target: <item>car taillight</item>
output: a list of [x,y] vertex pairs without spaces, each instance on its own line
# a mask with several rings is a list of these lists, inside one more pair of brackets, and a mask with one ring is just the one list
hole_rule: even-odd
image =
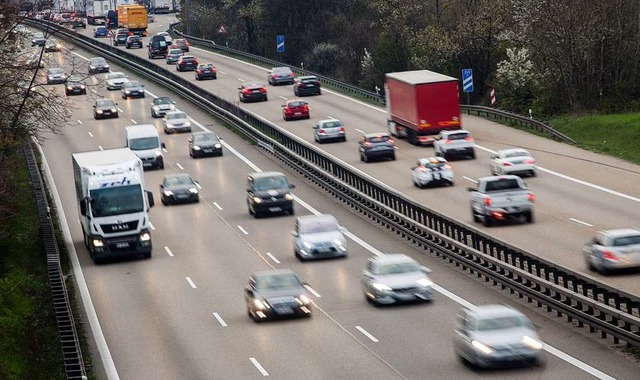
[[387,138],[387,143],[392,144],[394,144],[394,140],[390,138],[388,140]]
[[472,142],[474,141],[474,138],[472,137],[467,137],[463,139],[470,142]]
[[527,198],[530,202],[534,202],[535,200],[535,195],[532,193],[527,193]]
[[449,164],[445,164],[444,167],[446,169],[447,169],[451,170],[452,168],[453,167]]
[[305,105],[301,108],[303,108],[303,111],[308,111],[309,109],[308,105]]
[[449,144],[453,142],[452,140],[445,140],[444,142],[447,144]]
[[483,201],[484,205],[489,206],[493,203],[492,202],[491,198],[487,197],[482,199],[484,200]]
[[509,162],[503,162],[502,165],[505,166],[511,166],[513,165]]
[[290,77],[294,77],[296,75],[294,73],[290,73]]
[[133,34],[133,32],[128,32],[127,34],[128,36],[132,36]]
[[190,46],[189,42],[185,42],[186,46]]
[[532,159],[528,159],[523,162],[526,164],[533,164],[535,163],[535,159],[534,159],[530,158]]
[[251,90],[247,88],[242,91],[244,95],[245,94],[250,94],[251,92]]
[[214,73],[217,72],[217,68],[215,67],[213,67],[212,70]]
[[366,147],[370,147],[373,145],[369,142],[365,142],[363,145]]
[[345,132],[346,132],[344,127],[340,127],[339,131],[344,133]]
[[272,74],[272,78],[278,78],[278,75],[276,74]]
[[619,259],[610,251],[603,251],[602,254],[604,259],[606,260],[615,261],[619,261]]
[[319,134],[325,134],[325,130],[324,129],[320,129],[319,132]]
[[263,93],[267,93],[267,89],[265,87],[261,87],[263,88],[260,88],[260,92]]
[[196,60],[194,60],[194,64],[196,64],[197,66],[198,62],[197,60]]

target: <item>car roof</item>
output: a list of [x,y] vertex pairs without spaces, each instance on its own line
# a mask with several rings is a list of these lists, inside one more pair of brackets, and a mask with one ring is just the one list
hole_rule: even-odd
[[478,306],[474,309],[469,311],[469,313],[474,315],[480,319],[485,319],[517,316],[522,317],[527,317],[524,314],[513,308],[506,305],[496,304],[492,304],[488,305],[482,305]]
[[528,154],[529,153],[526,149],[522,148],[509,148],[507,149],[503,149],[498,151],[499,154],[505,154],[519,152],[524,152]]
[[341,124],[343,124],[340,120],[336,119],[323,119],[318,121],[318,124],[322,124],[332,122],[337,122]]
[[396,263],[415,262],[415,260],[404,254],[387,254],[383,256],[378,256],[374,258],[373,259],[380,264],[392,264]]
[[277,269],[275,270],[267,270],[263,271],[255,272],[250,276],[254,278],[260,277],[267,276],[281,275],[286,274],[296,274],[290,269]]
[[268,172],[254,172],[249,174],[249,176],[255,179],[262,178],[266,178],[276,176],[285,176],[284,174],[280,172],[270,171]]
[[336,218],[333,215],[329,214],[322,214],[320,215],[307,215],[298,217],[297,220],[298,224],[323,223],[327,223],[332,222],[338,223]]
[[640,231],[639,229],[629,228],[620,228],[622,229],[618,229],[604,230],[598,232],[602,234],[613,238],[625,237],[628,236],[640,235]]

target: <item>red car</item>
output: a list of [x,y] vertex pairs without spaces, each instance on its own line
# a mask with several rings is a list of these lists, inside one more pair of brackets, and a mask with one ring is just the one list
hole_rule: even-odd
[[295,100],[288,100],[283,106],[283,117],[285,121],[293,119],[309,119],[310,117],[309,108],[308,103],[303,100],[297,99]]

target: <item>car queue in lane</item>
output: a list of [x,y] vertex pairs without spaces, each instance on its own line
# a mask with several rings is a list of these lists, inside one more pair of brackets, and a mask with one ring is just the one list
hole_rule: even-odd
[[[283,325],[283,330],[279,330],[280,334],[287,332],[286,339],[283,339],[280,346],[276,344],[276,345],[271,346],[270,353],[270,357],[277,357],[279,356],[277,352],[275,352],[273,348],[278,347],[282,347],[286,346],[291,347],[304,347],[300,345],[303,342],[297,342],[294,344],[291,343],[296,341],[295,334],[291,334],[294,330],[300,334],[306,334],[302,329],[298,329],[294,326],[288,325],[288,327],[284,327],[287,325]],[[402,363],[403,368],[403,372],[408,371],[413,375],[409,377],[417,376],[417,373],[422,372],[416,369],[405,369],[407,361],[416,362],[417,357],[413,356],[412,352],[406,352],[402,355],[412,359],[410,360],[397,358],[392,356],[394,362]],[[301,368],[305,368],[305,361],[309,359],[304,357],[306,356],[301,356],[296,359],[296,353],[289,353],[289,360],[293,359],[297,360],[297,366],[295,367]],[[291,224],[291,219],[286,217],[284,218],[276,218],[268,223],[269,227],[273,227],[276,223],[280,225],[285,224]],[[348,272],[357,274],[353,276],[357,285],[358,277],[357,275],[358,271],[354,271],[354,266],[362,268],[360,264],[356,262],[353,265],[349,264],[350,271]],[[421,316],[424,312],[417,310],[411,311],[413,310],[405,310],[399,309],[398,312],[405,314],[415,314],[415,318],[419,313]],[[391,325],[390,320],[386,320],[385,313],[377,313],[379,314],[378,318],[381,318],[385,319],[384,325]],[[353,373],[364,374],[367,370],[364,368],[359,368],[357,372],[346,371],[349,373]],[[177,207],[174,211],[179,212],[181,208],[184,212],[180,215],[188,215],[186,212],[188,208]],[[377,376],[385,376],[381,374],[387,374],[388,368],[386,370],[382,370],[378,369]],[[455,373],[463,378],[466,377],[473,377],[473,374],[470,375],[469,373],[465,374]],[[170,226],[170,223],[162,223],[158,222],[157,224],[166,228]],[[314,321],[313,324],[321,326],[325,326],[322,321]],[[441,337],[444,335],[445,337],[450,335],[451,333],[450,331],[443,334],[433,334]],[[132,99],[132,100],[127,101],[127,103],[131,102],[137,104],[143,100],[136,100]],[[307,272],[313,269],[308,266],[303,269],[301,268],[303,272]],[[276,365],[272,360],[266,362],[270,364],[272,369]],[[376,368],[375,362],[372,366],[372,363],[368,361],[369,362],[367,366],[371,368]],[[326,288],[331,288],[332,284],[328,283],[322,285]],[[233,297],[233,302],[239,303],[239,297]],[[316,342],[316,347],[322,347],[322,341]],[[280,373],[285,374],[287,373],[285,369],[280,369],[282,370],[275,373]],[[414,337],[413,341],[415,346],[415,339],[422,341],[423,339],[418,337]],[[180,150],[170,148],[169,151],[172,152],[177,152]],[[370,313],[367,313],[369,316],[368,320],[377,319],[377,318],[371,318]],[[323,350],[324,354],[322,355],[326,355],[330,352]],[[363,299],[359,297],[360,303],[364,303]],[[332,358],[340,360],[334,355],[332,355]],[[420,367],[428,366],[428,364],[422,364]],[[242,184],[237,184],[236,182],[235,186],[239,186],[242,187]],[[452,307],[447,307],[447,310],[451,311]],[[358,255],[363,256],[362,250]],[[443,306],[442,304],[447,302],[437,302]],[[344,346],[343,350],[350,350],[345,347]],[[223,174],[218,172],[216,175],[221,175]],[[434,356],[438,356],[438,354],[434,352]],[[150,172],[149,174],[152,175],[156,173]],[[292,257],[294,256],[291,253],[288,254]],[[405,344],[410,341],[411,340],[406,340]],[[411,350],[417,352],[422,350]],[[205,331],[203,331],[204,334],[209,334]],[[140,122],[145,122],[142,120],[137,120]],[[209,285],[216,285],[215,281],[214,283]],[[202,282],[198,284],[202,287]],[[434,351],[438,350],[434,346]],[[233,213],[229,216],[234,217]],[[327,371],[331,370],[328,366]],[[169,144],[172,142],[168,141],[166,142]],[[277,219],[282,219],[282,222],[281,222]],[[216,265],[207,265],[211,267]],[[379,326],[381,330],[385,329]],[[247,337],[249,341],[252,338]],[[324,333],[328,332],[323,329]],[[189,214],[194,215],[190,211]],[[263,220],[262,224],[266,224]],[[263,334],[266,332],[261,332],[259,333]],[[434,339],[433,335],[430,339]],[[452,356],[448,354],[444,356]],[[368,255],[368,252],[363,254]],[[432,312],[426,311],[430,314]],[[331,377],[331,375],[325,375],[327,376]],[[339,268],[338,271],[342,271]],[[352,280],[349,282],[353,282],[353,278]],[[316,280],[314,283],[318,283]],[[331,292],[327,293],[331,295]],[[286,310],[285,308],[285,312],[289,312]],[[336,373],[335,376],[339,376]],[[290,227],[287,229],[285,231],[291,228]],[[279,256],[282,258],[284,256]],[[373,330],[370,331],[375,331],[375,329]],[[314,359],[318,360],[319,358]],[[303,276],[306,278],[307,276]],[[304,328],[305,330],[308,328]],[[288,341],[288,345],[286,344]],[[325,349],[328,347],[324,347]],[[345,352],[343,351],[341,350],[341,352]],[[554,373],[553,371],[552,369],[552,373]],[[346,372],[342,372],[343,374]],[[393,331],[393,329],[390,330]],[[203,177],[198,177],[201,178]],[[236,192],[237,194],[237,189]],[[158,235],[160,234],[155,234]],[[263,244],[265,243],[260,243]],[[282,244],[277,244],[280,245]],[[344,265],[339,265],[342,266]],[[197,278],[196,281],[197,283]],[[443,309],[438,309],[441,310]],[[299,335],[302,336],[304,335]],[[231,342],[226,342],[229,343]]]

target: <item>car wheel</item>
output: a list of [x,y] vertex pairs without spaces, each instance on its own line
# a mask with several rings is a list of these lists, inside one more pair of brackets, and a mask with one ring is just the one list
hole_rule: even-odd
[[448,182],[449,186],[453,187],[454,185],[455,187],[455,182],[452,180]]
[[347,137],[346,136],[342,138],[342,142],[346,142],[347,141]]
[[317,95],[321,95],[321,90],[319,89],[317,93]]
[[470,158],[472,159],[475,159],[476,158],[475,151],[474,151],[470,154]]
[[479,217],[478,216],[473,208],[471,208],[471,212],[473,221],[474,222],[476,223],[480,221]]
[[534,216],[533,211],[530,211],[525,214],[525,218],[527,223],[533,223],[534,221]]
[[159,169],[164,169],[164,162],[160,162],[162,163],[159,165]]
[[369,163],[369,158],[367,154],[365,152],[362,156],[362,158],[365,163]]
[[396,156],[394,152],[390,157],[391,160],[394,161],[396,160]]
[[532,177],[536,177],[537,175],[536,171],[535,170],[531,170],[530,172],[530,176]]
[[268,101],[268,98],[265,94],[264,101]]
[[199,81],[200,79],[201,78],[197,75],[196,74],[195,79]]
[[491,227],[493,225],[493,221],[489,216],[485,215],[483,219],[483,225],[486,227]]
[[161,203],[166,206],[168,203],[164,197],[161,198]]

